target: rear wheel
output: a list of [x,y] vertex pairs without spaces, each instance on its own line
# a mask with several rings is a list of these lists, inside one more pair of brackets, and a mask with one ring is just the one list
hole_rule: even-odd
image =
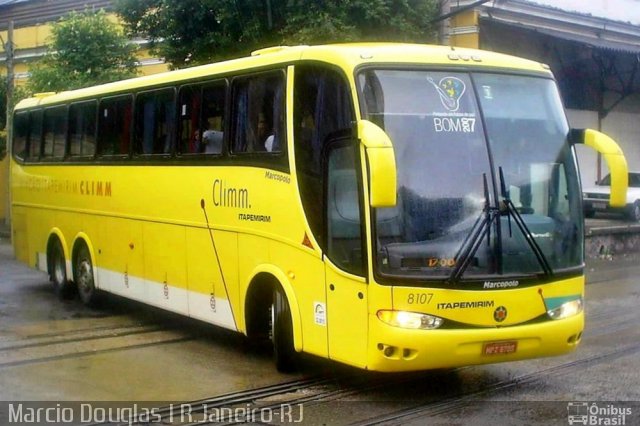
[[54,290],[57,296],[61,299],[70,299],[73,295],[73,286],[67,278],[66,269],[66,261],[63,248],[61,242],[56,237],[50,244],[48,253],[49,263],[49,277],[53,284]]
[[97,304],[100,295],[95,286],[93,267],[90,254],[86,245],[82,244],[78,249],[75,259],[74,268],[74,278],[77,285],[79,295],[82,301],[85,305],[93,307]]
[[272,337],[275,361],[277,370],[281,372],[292,372],[297,370],[297,354],[294,348],[292,319],[289,304],[283,290],[277,285],[273,292],[272,317]]

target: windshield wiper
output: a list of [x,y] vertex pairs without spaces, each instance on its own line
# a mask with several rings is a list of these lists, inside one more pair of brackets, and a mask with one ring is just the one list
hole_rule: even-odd
[[499,167],[499,173],[501,196],[502,198],[501,203],[505,210],[509,218],[509,234],[511,237],[511,218],[513,217],[514,221],[524,236],[526,241],[531,249],[544,272],[545,276],[553,275],[553,271],[545,255],[533,236],[530,230],[510,198],[507,190],[502,167]]
[[447,282],[454,283],[458,281],[464,273],[470,264],[472,259],[482,242],[482,236],[486,235],[488,244],[490,244],[490,238],[491,226],[498,214],[498,209],[490,206],[490,200],[486,174],[483,173],[483,183],[485,201],[483,209],[455,255],[455,266],[448,278]]

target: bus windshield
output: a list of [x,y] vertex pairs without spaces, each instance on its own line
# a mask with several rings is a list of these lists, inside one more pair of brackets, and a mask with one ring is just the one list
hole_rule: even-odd
[[397,168],[397,206],[374,209],[376,264],[378,274],[430,280],[476,279],[545,275],[580,268],[583,262],[582,227],[577,170],[571,148],[566,141],[568,128],[556,87],[553,80],[534,76],[417,70],[365,69],[358,76],[363,116],[385,130],[393,142]]

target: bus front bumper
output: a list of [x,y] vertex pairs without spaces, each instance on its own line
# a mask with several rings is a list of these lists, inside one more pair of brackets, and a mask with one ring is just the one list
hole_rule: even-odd
[[375,316],[369,316],[370,334],[367,369],[377,371],[397,372],[449,368],[468,365],[504,362],[559,355],[573,351],[579,344],[584,326],[584,312],[569,318],[527,325],[493,328],[414,330],[393,327],[382,322]]

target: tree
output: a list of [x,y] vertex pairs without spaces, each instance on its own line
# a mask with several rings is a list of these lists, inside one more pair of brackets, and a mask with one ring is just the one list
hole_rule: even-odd
[[33,92],[59,91],[79,88],[135,76],[136,72],[135,46],[129,42],[121,27],[109,19],[103,10],[97,12],[87,11],[80,13],[72,12],[53,25],[51,41],[44,59],[31,69],[31,76],[28,83],[28,89]]
[[162,56],[175,68],[242,56],[257,48],[281,44],[315,44],[351,41],[392,41],[427,42],[434,39],[435,28],[431,22],[438,10],[438,0],[119,0],[116,8],[129,34],[146,37],[150,40],[153,51]]
[[9,107],[6,106],[7,100],[6,96],[7,92],[7,86],[8,82],[6,76],[0,76],[0,160],[3,160],[7,148],[6,144],[7,140],[6,118],[8,112],[13,111],[13,107],[21,100],[29,96],[23,87],[18,86],[14,87],[12,103]]

